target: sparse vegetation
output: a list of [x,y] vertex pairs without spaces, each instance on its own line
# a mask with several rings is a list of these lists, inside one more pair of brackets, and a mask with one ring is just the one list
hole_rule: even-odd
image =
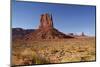
[[54,63],[72,62],[88,61],[94,61],[95,59],[95,38],[93,37],[87,37],[83,38],[79,38],[65,39],[49,40],[45,40],[35,41],[27,42],[19,41],[21,42],[15,41],[13,41],[12,50],[12,64],[15,65],[19,65],[34,64],[39,64]]

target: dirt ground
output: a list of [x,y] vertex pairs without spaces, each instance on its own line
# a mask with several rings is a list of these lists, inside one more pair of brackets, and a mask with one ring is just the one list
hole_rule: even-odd
[[95,61],[96,56],[94,55],[96,55],[95,51],[96,53],[95,49],[96,51],[95,37],[87,37],[83,38],[79,37],[81,38],[64,39],[54,40],[47,40],[33,41],[29,42],[17,41],[13,41],[12,46],[12,65],[21,65],[38,64],[59,63],[72,62],[76,62],[91,61]]

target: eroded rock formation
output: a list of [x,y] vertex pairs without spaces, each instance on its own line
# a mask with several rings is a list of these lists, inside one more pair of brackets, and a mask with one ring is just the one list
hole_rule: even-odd
[[60,39],[69,38],[73,38],[73,36],[67,35],[59,31],[55,28],[54,27],[53,22],[52,15],[50,15],[46,13],[47,14],[42,14],[40,18],[40,24],[38,29],[33,32],[31,32],[31,33],[26,35],[24,38],[26,40],[30,40],[28,41],[32,40],[36,40],[47,39]]
[[52,15],[50,15],[46,13],[47,14],[42,14],[40,18],[40,22],[39,29],[48,29],[46,30],[53,28],[53,22]]
[[17,40],[15,39],[19,40],[19,39],[27,41],[39,40],[43,40],[44,38],[44,40],[53,39],[58,39],[71,38],[75,38],[71,35],[67,35],[61,32],[55,28],[54,27],[53,23],[53,19],[52,15],[51,15],[47,13],[46,14],[42,14],[40,17],[40,24],[38,28],[39,29],[29,29],[25,30],[20,28],[13,28],[12,31],[12,36],[13,40]]

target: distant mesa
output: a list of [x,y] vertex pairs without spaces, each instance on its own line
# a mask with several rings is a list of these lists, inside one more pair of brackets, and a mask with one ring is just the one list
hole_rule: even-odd
[[13,28],[12,31],[12,39],[23,39],[24,36],[30,33],[35,31],[35,29],[27,29],[17,28]]
[[[15,37],[15,35],[17,32],[19,36],[19,33],[18,33],[20,30],[21,35],[18,37],[23,36],[24,41],[25,40],[29,40],[29,41],[33,40],[37,40],[46,39],[46,40],[51,39],[61,39],[70,38],[74,38],[72,35],[74,34],[70,33],[72,34],[70,35],[65,34],[61,32],[55,28],[54,27],[53,23],[53,19],[52,15],[51,15],[47,13],[43,14],[40,16],[40,26],[39,24],[38,29],[34,30],[35,29],[28,31],[29,30],[24,30],[24,31],[21,29],[16,29],[16,33],[13,29],[12,33],[13,31],[13,37]],[[17,37],[17,36],[16,35],[16,37]]]
[[86,36],[83,31],[81,35],[82,36]]

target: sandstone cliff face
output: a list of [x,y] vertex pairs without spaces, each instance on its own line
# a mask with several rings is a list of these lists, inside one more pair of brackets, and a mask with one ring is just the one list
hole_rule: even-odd
[[24,38],[25,40],[29,40],[29,41],[34,40],[38,40],[47,39],[45,40],[52,39],[60,39],[69,38],[73,38],[73,36],[67,35],[59,31],[55,28],[54,27],[53,22],[52,15],[50,15],[46,13],[47,14],[42,14],[40,18],[40,24],[38,29],[33,32],[31,32],[31,33],[26,35]]
[[47,14],[42,14],[40,17],[40,24],[38,28],[39,29],[29,29],[25,30],[20,28],[13,28],[12,31],[12,39],[15,40],[23,40],[27,41],[40,40],[56,39],[60,39],[71,38],[75,38],[71,35],[67,35],[61,32],[55,28],[54,29],[53,21],[52,17],[53,19],[52,15],[45,13]]
[[47,14],[42,14],[40,20],[40,21],[39,29],[42,29],[47,30],[53,28],[53,24],[52,15],[50,15],[46,13]]

